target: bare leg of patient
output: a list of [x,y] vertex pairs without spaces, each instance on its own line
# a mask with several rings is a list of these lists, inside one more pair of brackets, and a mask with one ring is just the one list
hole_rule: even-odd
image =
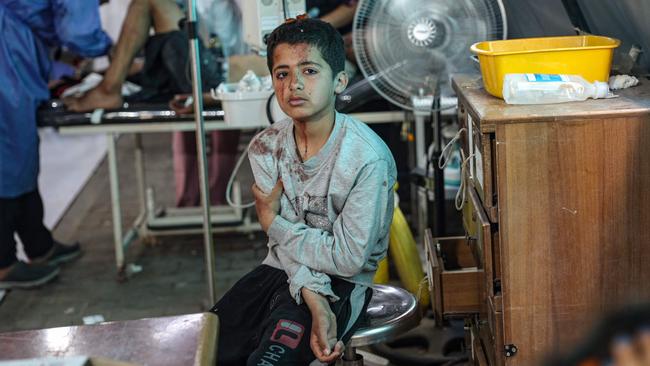
[[144,45],[149,34],[149,29],[153,26],[156,33],[164,33],[179,29],[178,22],[185,16],[173,0],[132,0],[129,7],[118,41],[115,46],[111,63],[99,85],[78,98],[68,98],[64,101],[69,110],[78,112],[89,111],[99,108],[109,109],[118,108],[122,105],[121,87],[125,80],[131,64],[136,54]]

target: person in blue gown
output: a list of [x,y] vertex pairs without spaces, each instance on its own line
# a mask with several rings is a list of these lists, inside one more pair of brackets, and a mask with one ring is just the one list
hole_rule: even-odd
[[[111,40],[101,29],[98,0],[2,0],[0,4],[0,106],[0,288],[29,287],[39,286],[53,279],[59,273],[58,265],[79,256],[80,248],[78,244],[64,245],[54,240],[50,232],[43,224],[43,206],[37,183],[39,168],[39,140],[36,123],[36,111],[39,104],[49,99],[48,79],[52,63],[50,53],[54,47],[63,47],[69,51],[85,57],[93,57],[106,54],[111,46]],[[22,242],[30,263],[18,261],[16,257],[16,233]]]

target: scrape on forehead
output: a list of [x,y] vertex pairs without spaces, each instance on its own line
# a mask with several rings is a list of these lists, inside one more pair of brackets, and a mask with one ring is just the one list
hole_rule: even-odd
[[294,44],[282,43],[275,48],[273,57],[274,63],[276,65],[281,61],[288,56],[297,63],[300,63],[308,61],[316,61],[312,58],[317,57],[322,57],[319,52],[317,48],[309,44],[305,43]]

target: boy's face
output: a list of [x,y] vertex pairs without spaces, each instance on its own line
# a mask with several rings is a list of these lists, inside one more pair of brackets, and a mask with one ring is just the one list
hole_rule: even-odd
[[347,85],[347,77],[344,71],[334,77],[329,64],[325,61],[317,48],[308,44],[291,44],[282,43],[274,48],[272,77],[274,89],[280,106],[284,113],[293,119],[300,122],[319,121],[334,111],[334,103],[336,94],[341,93]]

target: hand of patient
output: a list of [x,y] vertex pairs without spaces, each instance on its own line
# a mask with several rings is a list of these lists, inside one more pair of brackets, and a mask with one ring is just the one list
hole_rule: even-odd
[[309,308],[312,315],[312,322],[310,338],[310,346],[314,354],[319,361],[326,363],[332,362],[339,358],[342,354],[344,347],[343,343],[337,340],[337,329],[336,318],[329,305],[328,301],[325,297],[306,288],[301,288],[302,297]]
[[255,205],[258,218],[263,231],[267,232],[275,217],[278,214],[280,206],[280,200],[283,190],[282,182],[279,180],[273,188],[270,193],[266,194],[254,183],[252,187],[252,191],[255,199]]

